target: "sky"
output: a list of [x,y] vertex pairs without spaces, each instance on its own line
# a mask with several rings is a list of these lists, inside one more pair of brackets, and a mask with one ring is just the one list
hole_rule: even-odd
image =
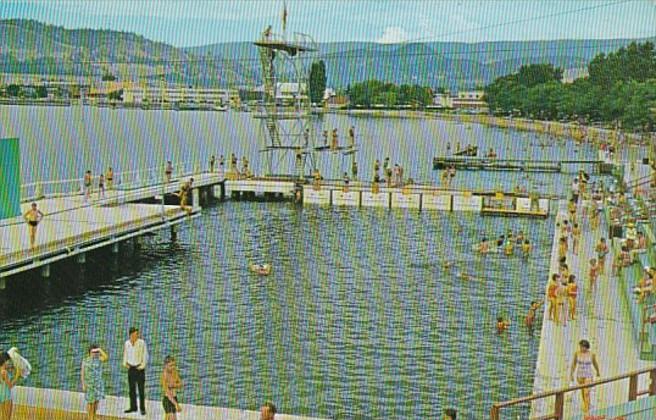
[[183,0],[81,0],[32,0],[26,1],[0,0],[0,19],[26,18],[69,28],[111,29],[136,33],[150,39],[182,47],[197,46],[223,42],[250,41],[257,37],[267,25],[272,24],[275,32],[280,32],[284,4],[288,10],[287,31],[307,33],[319,42],[365,41],[387,43],[414,41],[447,41],[470,42],[517,40],[643,38],[656,35],[656,0],[602,0],[598,1],[576,0],[426,0],[422,1],[356,0],[274,0]]

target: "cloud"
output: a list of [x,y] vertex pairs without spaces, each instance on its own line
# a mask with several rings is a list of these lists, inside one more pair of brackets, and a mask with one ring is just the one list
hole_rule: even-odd
[[404,28],[397,26],[389,26],[384,29],[382,36],[375,41],[383,44],[402,43],[410,39],[410,35]]

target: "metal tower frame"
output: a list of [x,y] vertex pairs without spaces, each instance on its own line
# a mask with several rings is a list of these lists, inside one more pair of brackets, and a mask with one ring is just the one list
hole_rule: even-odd
[[[303,179],[315,168],[314,147],[315,137],[310,120],[312,116],[309,92],[309,69],[313,56],[318,50],[315,41],[308,35],[300,33],[293,33],[293,40],[287,40],[285,36],[273,34],[270,25],[262,34],[261,38],[254,43],[259,49],[264,88],[262,105],[254,117],[261,119],[261,128],[265,146],[259,151],[265,155],[265,163],[268,176],[282,176]],[[294,87],[292,97],[284,99],[278,93],[280,83],[291,83]],[[286,158],[289,163],[293,154],[294,169],[292,173],[279,173],[281,164]]]

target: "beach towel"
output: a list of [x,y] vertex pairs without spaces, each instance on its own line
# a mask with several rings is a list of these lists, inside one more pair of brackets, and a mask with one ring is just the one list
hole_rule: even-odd
[[19,353],[17,348],[13,347],[7,351],[13,364],[15,368],[20,369],[21,375],[23,378],[27,378],[31,372],[32,368],[30,363],[23,357]]

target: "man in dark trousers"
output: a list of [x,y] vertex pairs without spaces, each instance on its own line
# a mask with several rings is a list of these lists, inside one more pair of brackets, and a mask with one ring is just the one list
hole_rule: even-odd
[[136,393],[137,385],[139,392],[139,400],[140,410],[142,415],[146,415],[144,390],[145,380],[145,370],[148,360],[148,354],[145,342],[139,338],[139,330],[133,326],[129,330],[129,339],[124,343],[123,366],[128,369],[128,378],[129,388],[130,406],[126,413],[137,412]]

